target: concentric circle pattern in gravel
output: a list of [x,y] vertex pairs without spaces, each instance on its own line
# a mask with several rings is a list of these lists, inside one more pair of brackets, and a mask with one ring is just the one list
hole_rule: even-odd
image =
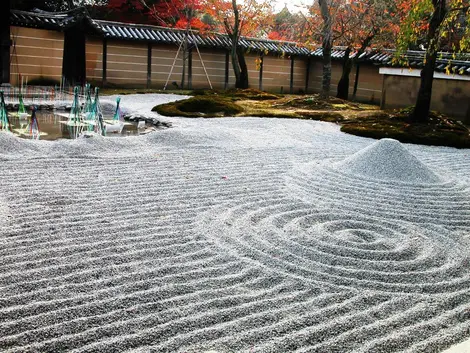
[[432,294],[457,291],[470,287],[470,274],[468,270],[468,244],[460,243],[459,238],[446,235],[446,228],[433,226],[423,228],[412,223],[391,221],[350,213],[344,213],[313,209],[310,205],[292,202],[288,199],[277,199],[276,204],[256,202],[233,208],[223,213],[214,211],[204,224],[202,229],[211,229],[210,234],[214,234],[214,242],[218,243],[221,249],[233,248],[237,255],[242,256],[287,275],[330,288],[340,290],[346,288],[369,289],[382,292],[427,293]]
[[[343,134],[334,124],[294,120],[237,118],[207,120],[171,118],[174,128],[139,137],[121,138],[93,138],[54,142],[21,140],[2,132],[0,139],[0,352],[108,352],[112,351],[165,352],[438,352],[470,336],[470,151],[447,148],[403,145],[391,140],[376,141]],[[123,98],[123,108],[147,115],[156,103],[178,98],[173,96],[137,95]]]

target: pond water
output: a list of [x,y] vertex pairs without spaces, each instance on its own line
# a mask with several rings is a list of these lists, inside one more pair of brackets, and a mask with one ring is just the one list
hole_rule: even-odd
[[[41,133],[40,139],[45,140],[55,140],[64,138],[68,139],[72,139],[79,136],[80,131],[77,131],[77,127],[69,126],[64,124],[68,119],[68,112],[48,111],[37,111],[36,114],[38,121],[39,129]],[[151,127],[147,125],[143,128],[137,128],[137,123],[131,122],[125,122],[121,133],[109,133],[105,136],[116,137],[121,137],[140,134],[145,132]],[[24,134],[25,121],[21,121],[18,117],[10,115],[10,122],[13,133],[22,138],[30,139],[29,134]],[[112,116],[105,116],[104,119],[112,120]]]

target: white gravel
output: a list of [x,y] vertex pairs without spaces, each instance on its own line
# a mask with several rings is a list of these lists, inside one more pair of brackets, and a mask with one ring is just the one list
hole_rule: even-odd
[[[22,140],[3,132],[0,138],[0,350],[12,352],[103,351],[186,352],[438,352],[470,336],[470,151],[450,148],[404,145],[389,139],[378,141],[343,134],[335,124],[296,120],[248,118],[188,119],[159,117],[173,123],[173,128],[138,137],[114,138],[98,137],[54,142]],[[138,95],[122,97],[122,109],[148,115],[155,104],[182,97],[168,95]]]

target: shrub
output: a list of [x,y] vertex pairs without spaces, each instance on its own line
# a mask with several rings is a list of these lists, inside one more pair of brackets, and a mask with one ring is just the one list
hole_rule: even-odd
[[470,148],[470,139],[469,130],[465,127],[449,118],[434,112],[431,113],[427,122],[423,123],[418,123],[414,122],[409,119],[409,109],[405,109],[388,116],[377,115],[373,118],[352,121],[346,123],[342,126],[341,131],[355,135],[379,139],[384,137],[393,138],[404,143],[411,143],[427,145],[438,145],[462,148]]
[[169,116],[200,117],[210,117],[233,116],[243,112],[243,109],[239,106],[225,98],[214,96],[208,96],[200,95],[202,96],[197,96],[187,99],[156,106],[151,110],[157,112],[162,115]]

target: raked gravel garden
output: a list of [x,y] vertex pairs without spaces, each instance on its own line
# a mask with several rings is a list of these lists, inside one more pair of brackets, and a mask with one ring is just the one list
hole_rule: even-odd
[[[470,337],[470,150],[405,144],[389,139],[376,140],[343,134],[337,124],[294,119],[236,118],[199,119],[158,117],[174,127],[145,135],[120,138],[96,137],[54,141],[25,140],[0,132],[0,351],[15,352],[331,352],[439,352]],[[121,105],[126,111],[155,117],[152,106],[182,97],[152,94],[124,96]]]

